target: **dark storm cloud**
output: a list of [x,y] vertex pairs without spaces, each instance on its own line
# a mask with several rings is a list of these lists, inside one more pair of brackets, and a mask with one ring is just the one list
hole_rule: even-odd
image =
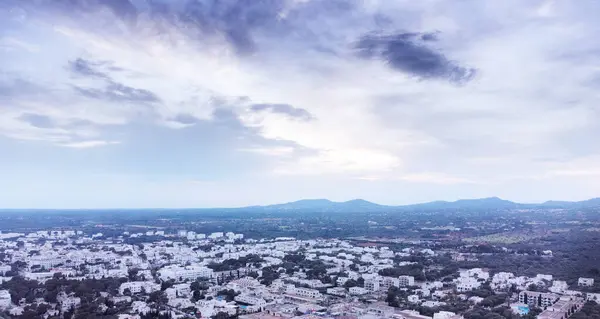
[[454,83],[465,83],[472,79],[475,73],[474,69],[461,66],[445,57],[443,54],[427,46],[426,42],[436,41],[436,33],[401,33],[393,35],[366,35],[358,42],[357,47],[361,56],[366,58],[375,59],[381,59],[388,63],[391,68],[417,77],[423,79],[440,79],[447,80]]
[[140,103],[147,102],[160,102],[160,99],[153,92],[143,89],[139,89],[131,87],[115,82],[109,81],[108,85],[104,89],[90,88],[85,88],[77,86],[74,86],[74,90],[78,93],[89,98],[98,99],[121,102],[136,102]]
[[254,111],[269,111],[273,113],[277,113],[286,115],[290,117],[307,121],[315,118],[306,110],[301,108],[297,108],[287,104],[255,104],[250,107]]

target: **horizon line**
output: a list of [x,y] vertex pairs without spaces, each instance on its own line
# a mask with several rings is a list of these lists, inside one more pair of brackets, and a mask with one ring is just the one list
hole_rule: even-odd
[[435,200],[424,202],[419,202],[408,204],[391,205],[378,203],[360,198],[356,198],[343,201],[335,201],[324,198],[306,198],[293,201],[270,204],[263,204],[239,206],[227,207],[222,206],[218,207],[111,207],[85,208],[86,207],[75,208],[0,208],[0,212],[13,211],[24,211],[28,210],[45,211],[55,211],[59,210],[68,211],[82,211],[86,210],[90,211],[107,210],[204,210],[227,209],[261,208],[272,206],[282,205],[295,203],[301,201],[310,201],[325,200],[334,203],[345,203],[359,200],[380,206],[397,207],[403,207],[419,205],[439,202],[452,203],[460,201],[470,201],[492,199],[497,199],[510,202],[515,204],[530,205],[542,204],[550,202],[556,202],[575,203],[598,199],[600,198],[600,197],[594,197],[581,200],[556,200],[552,199],[539,202],[521,202],[509,200],[496,196],[490,196],[492,197],[470,198],[464,198],[453,200]]

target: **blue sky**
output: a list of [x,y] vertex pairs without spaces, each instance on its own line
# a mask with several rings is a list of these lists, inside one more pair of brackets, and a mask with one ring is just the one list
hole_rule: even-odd
[[437,200],[498,196],[516,201],[577,200],[600,196],[600,45],[597,1],[363,0],[3,0],[0,9],[0,206],[9,208],[198,207],[238,206],[284,202],[303,198],[366,199],[385,204],[401,204]]

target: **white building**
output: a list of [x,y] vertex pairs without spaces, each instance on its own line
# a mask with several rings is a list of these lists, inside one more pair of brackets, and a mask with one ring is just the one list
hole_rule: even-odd
[[564,281],[554,280],[551,287],[550,286],[549,290],[554,293],[559,293],[561,294],[568,290],[568,284]]
[[238,302],[245,303],[245,304],[254,305],[262,307],[263,307],[268,304],[267,303],[264,299],[255,295],[251,294],[242,294],[235,296],[234,300]]
[[552,293],[547,293],[527,291],[523,291],[519,293],[519,302],[521,303],[530,305],[541,308],[545,308],[553,304],[558,300],[558,296]]
[[223,232],[214,232],[209,235],[209,238],[214,239],[216,239],[224,237],[224,236]]
[[578,286],[593,286],[594,284],[594,279],[592,278],[584,278],[582,277],[578,279]]
[[420,315],[418,311],[412,310],[403,310],[398,312],[393,315],[393,318],[398,319],[432,319],[432,317],[421,315]]
[[6,274],[6,272],[10,271],[12,269],[10,265],[0,265],[0,275],[2,275]]
[[589,301],[595,301],[596,303],[600,303],[600,293],[586,293],[586,300]]
[[478,288],[481,286],[481,282],[478,281],[478,279],[470,277],[461,277],[456,280],[456,288],[458,292],[465,292],[473,290]]
[[480,268],[474,268],[472,269],[464,270],[460,270],[459,273],[460,273],[460,277],[472,277],[472,278],[488,280],[490,276],[488,271],[484,271]]
[[368,293],[368,290],[362,287],[353,287],[349,288],[349,293],[352,295],[364,295]]
[[119,292],[122,296],[127,289],[133,294],[144,292],[149,294],[149,293],[160,290],[160,285],[150,281],[137,281],[133,282],[126,282],[121,284],[119,288]]
[[60,305],[63,312],[73,308],[75,308],[81,304],[81,298],[72,296],[68,296],[63,292],[57,296],[57,300]]
[[180,281],[195,280],[198,278],[211,278],[214,276],[214,272],[211,268],[196,266],[188,266],[184,267],[176,266],[166,267],[158,271],[158,274],[161,280],[166,281],[172,279],[176,281]]
[[293,285],[288,285],[286,288],[286,294],[307,298],[317,299],[322,297],[322,294],[317,290],[313,289],[296,287]]
[[542,280],[551,281],[553,280],[553,276],[552,275],[538,274],[536,276],[537,281],[538,280]]
[[4,309],[8,308],[11,304],[11,296],[8,290],[0,290],[0,309],[4,310]]
[[346,296],[346,289],[342,287],[334,287],[332,288],[327,288],[327,294],[338,296]]
[[380,277],[380,289],[385,291],[389,290],[390,287],[400,287],[400,281],[398,278],[388,277]]
[[349,279],[348,277],[338,277],[336,281],[337,285],[339,286],[343,286]]
[[403,275],[404,276],[399,276],[399,285],[402,286],[414,286],[414,283],[415,281],[413,276],[409,276]]
[[368,290],[368,291],[375,292],[380,290],[380,284],[378,279],[377,278],[373,278],[375,279],[365,280],[364,284],[364,288]]
[[417,295],[411,295],[407,297],[408,302],[413,303],[418,303],[419,301],[419,296]]
[[433,319],[446,319],[457,318],[457,315],[453,312],[445,311],[441,311],[433,314]]

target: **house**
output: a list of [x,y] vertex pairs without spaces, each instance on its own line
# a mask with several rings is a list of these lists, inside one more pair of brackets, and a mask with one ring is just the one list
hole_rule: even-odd
[[411,295],[407,297],[408,302],[413,303],[418,303],[419,301],[419,296],[415,294],[416,295]]
[[342,287],[334,287],[332,288],[327,288],[327,294],[338,296],[346,296],[346,289]]
[[337,285],[339,286],[343,286],[349,279],[348,277],[338,277],[336,281]]
[[136,281],[132,282],[126,282],[121,284],[119,288],[119,292],[122,296],[127,290],[132,294],[141,293],[149,293],[160,290],[160,285],[155,283],[151,281]]
[[61,311],[67,311],[71,309],[75,308],[81,304],[81,298],[67,295],[63,292],[57,296],[57,300],[61,307]]
[[586,300],[589,301],[595,301],[596,303],[600,303],[600,293],[586,293]]
[[8,290],[0,290],[0,309],[4,310],[4,309],[8,308],[11,304],[11,296]]
[[368,293],[368,290],[362,287],[353,287],[349,288],[349,293],[352,295],[364,295]]
[[568,284],[564,281],[554,280],[551,287],[550,286],[549,290],[554,293],[559,293],[561,294],[568,290]]
[[478,288],[481,286],[481,282],[478,279],[470,277],[461,277],[456,280],[457,284],[456,283],[456,288],[458,292],[465,292],[473,290]]
[[421,315],[420,315],[418,311],[410,310],[401,310],[403,311],[399,311],[392,316],[395,319],[432,319],[432,317]]
[[296,287],[293,285],[288,285],[286,288],[286,294],[296,296],[302,297],[306,298],[317,299],[322,297],[322,294],[317,290],[313,289]]
[[370,314],[386,318],[389,318],[395,311],[394,307],[388,306],[387,304],[380,302],[378,302],[371,305],[367,308],[367,313]]
[[472,268],[474,269],[460,270],[459,273],[461,278],[471,278],[487,280],[490,278],[489,272],[485,271],[480,268]]
[[441,311],[433,314],[433,319],[455,319],[462,318],[462,316],[460,316],[453,312],[445,311]]
[[582,277],[578,279],[578,286],[587,286],[589,287],[594,285],[594,279],[592,278],[584,278]]

